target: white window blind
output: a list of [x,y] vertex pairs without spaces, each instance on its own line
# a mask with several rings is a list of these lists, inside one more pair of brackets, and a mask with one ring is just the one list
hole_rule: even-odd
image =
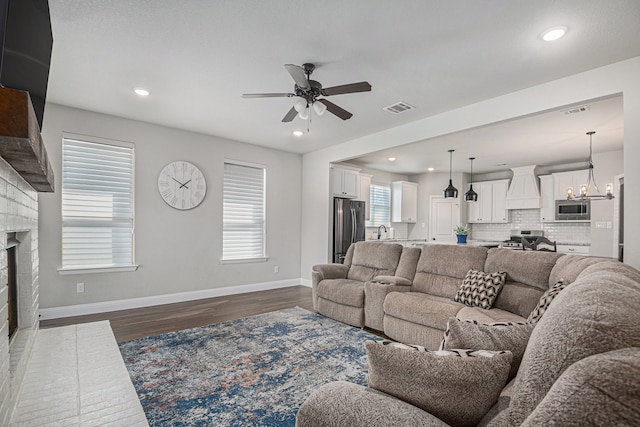
[[379,226],[381,225],[390,226],[390,214],[391,190],[389,185],[372,184],[370,187],[370,220],[365,224],[368,226]]
[[261,167],[255,167],[231,163],[224,163],[223,215],[223,260],[238,260],[257,259],[265,257],[265,169]]
[[62,269],[81,269],[133,266],[134,190],[134,150],[132,144],[107,144],[64,137],[63,142],[62,187]]

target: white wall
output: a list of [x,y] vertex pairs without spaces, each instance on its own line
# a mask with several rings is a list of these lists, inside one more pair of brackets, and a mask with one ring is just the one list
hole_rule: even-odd
[[[328,163],[341,159],[358,157],[368,153],[406,144],[458,131],[539,112],[593,99],[622,93],[625,122],[624,160],[625,188],[640,188],[640,170],[636,163],[640,153],[640,102],[640,56],[632,59],[571,76],[474,104],[311,153],[303,155],[303,222],[301,276],[309,279],[312,265],[327,262],[328,230],[322,224],[328,224],[329,206],[326,196],[329,192],[329,174]],[[628,220],[625,224],[625,262],[640,269],[640,222]],[[628,197],[625,201],[625,218],[640,218],[640,199]]]
[[[40,271],[41,285],[40,306],[44,308],[108,301],[250,284],[299,279],[301,228],[301,156],[238,142],[60,106],[47,104],[42,134],[55,174],[56,193],[40,195]],[[58,273],[61,261],[61,151],[62,131],[133,142],[135,146],[136,165],[135,204],[135,256],[140,268],[134,272],[64,275]],[[223,164],[225,157],[266,165],[267,195],[267,262],[221,265]],[[207,194],[202,204],[193,210],[178,211],[165,204],[157,190],[157,175],[165,165],[176,160],[187,160],[199,166],[207,179]],[[85,282],[85,293],[76,293],[77,282]],[[277,264],[280,273],[273,273]]]

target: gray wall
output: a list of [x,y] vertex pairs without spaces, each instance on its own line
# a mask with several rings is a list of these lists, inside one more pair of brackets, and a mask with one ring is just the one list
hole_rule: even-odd
[[[40,195],[40,307],[44,308],[127,299],[242,285],[291,280],[300,278],[301,205],[301,156],[238,142],[56,105],[48,104],[42,133],[56,179],[56,193]],[[57,271],[61,262],[61,151],[62,131],[132,142],[135,146],[136,165],[135,206],[135,256],[140,268],[134,272],[102,273],[75,275],[62,275]],[[267,262],[232,264],[221,264],[223,163],[227,158],[266,165],[267,195]],[[193,210],[178,211],[165,204],[157,190],[157,175],[165,165],[176,160],[187,160],[199,166],[207,180],[207,194],[202,204]],[[85,282],[85,293],[76,293],[77,282]],[[279,266],[279,273],[274,273],[274,266]]]

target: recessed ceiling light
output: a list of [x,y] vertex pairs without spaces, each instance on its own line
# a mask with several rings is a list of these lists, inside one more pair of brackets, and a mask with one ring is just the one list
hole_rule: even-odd
[[151,93],[147,90],[142,88],[135,88],[134,91],[137,95],[142,96],[147,96]]
[[544,41],[553,41],[558,39],[564,36],[566,33],[568,29],[566,26],[557,26],[549,29],[543,32],[541,36]]
[[394,157],[390,157],[389,156],[388,161],[392,162],[396,161],[396,158]]
[[303,134],[303,132],[298,130],[294,131],[293,130],[293,135],[297,137],[301,137]]
[[434,167],[430,167],[426,169],[428,170],[427,171],[431,172],[435,170],[435,169]]

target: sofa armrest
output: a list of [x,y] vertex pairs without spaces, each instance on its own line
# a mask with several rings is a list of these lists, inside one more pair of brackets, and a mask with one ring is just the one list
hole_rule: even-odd
[[349,266],[342,264],[325,264],[313,265],[312,270],[320,274],[320,280],[329,279],[346,279],[349,270]]
[[395,285],[410,286],[412,285],[412,281],[409,280],[403,277],[395,276],[391,276],[382,275],[374,277],[374,280],[383,283],[387,283]]
[[346,426],[355,427],[422,426],[444,427],[448,425],[434,416],[408,403],[386,394],[366,387],[342,381],[326,384],[311,394],[301,406],[296,417],[296,427]]

